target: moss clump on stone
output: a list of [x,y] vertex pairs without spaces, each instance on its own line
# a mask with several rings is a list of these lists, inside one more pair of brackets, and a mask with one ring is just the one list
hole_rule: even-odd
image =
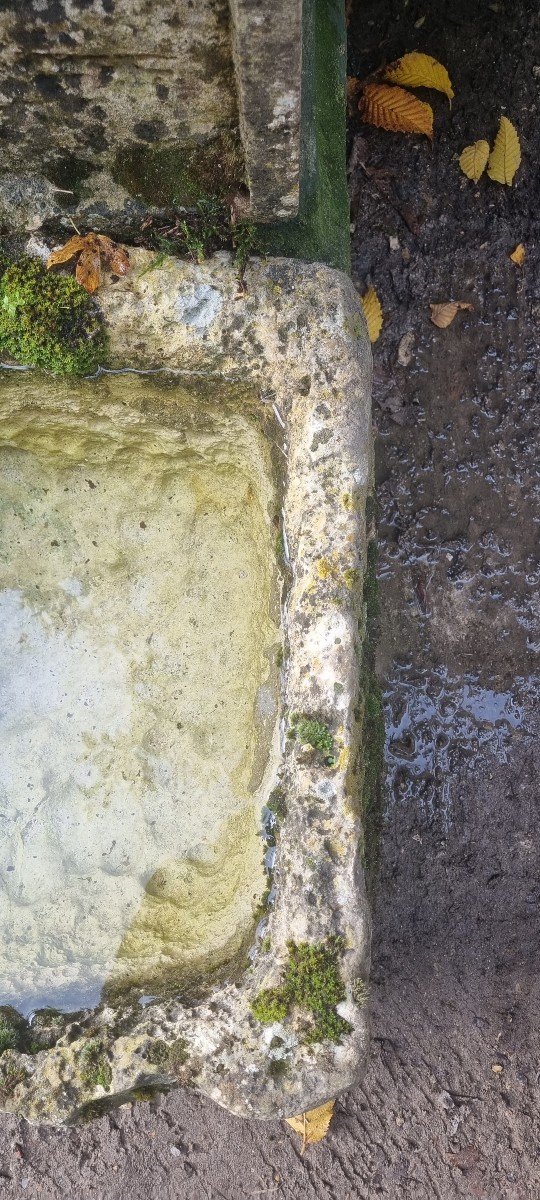
[[154,1100],[161,1095],[161,1091],[159,1087],[150,1085],[146,1085],[131,1090],[129,1094],[129,1098],[134,1101],[146,1102]]
[[253,1002],[251,1007],[254,1016],[263,1024],[271,1024],[282,1021],[288,1014],[289,1008],[283,988],[276,988],[272,989],[265,989],[261,991]]
[[148,1045],[146,1053],[146,1060],[153,1065],[160,1067],[166,1067],[169,1062],[169,1045],[163,1039],[154,1039]]
[[[158,232],[148,234],[148,242],[162,254],[161,263],[167,255],[188,256],[199,265],[219,250],[232,250],[240,281],[242,283],[249,258],[257,253],[259,247],[257,231],[254,225],[247,222],[231,223],[230,207],[217,195],[204,195],[196,199],[185,215],[178,216],[173,230],[166,236]],[[158,265],[157,261],[141,272],[141,276]]]
[[94,1088],[98,1086],[109,1089],[112,1079],[112,1072],[105,1048],[99,1038],[91,1038],[80,1053],[80,1073],[83,1084],[89,1088]]
[[278,822],[284,821],[287,813],[287,804],[284,790],[277,786],[271,793],[268,799],[266,806]]
[[186,1040],[180,1037],[172,1043],[168,1043],[163,1039],[153,1039],[149,1044],[146,1053],[146,1060],[153,1065],[160,1067],[173,1069],[177,1067],[185,1065],[189,1057],[188,1046]]
[[6,261],[0,262],[0,268],[3,272],[0,279],[0,353],[11,357],[21,363],[42,367],[57,374],[72,375],[91,374],[96,370],[105,353],[106,339],[99,314],[91,298],[73,277],[47,272],[40,262],[31,258],[24,257],[6,266]]
[[27,1070],[15,1061],[10,1051],[6,1051],[0,1062],[0,1103],[4,1104],[13,1094],[16,1088],[20,1083],[24,1082],[28,1075]]
[[9,1050],[27,1051],[30,1031],[28,1021],[12,1006],[6,1005],[0,1007],[0,1056]]
[[346,989],[342,978],[339,959],[343,941],[338,937],[332,937],[318,944],[288,942],[289,957],[281,986],[261,991],[252,1004],[253,1015],[265,1025],[284,1020],[296,1007],[314,1018],[303,1034],[304,1043],[310,1044],[327,1040],[338,1042],[352,1028],[336,1011],[336,1006],[346,998]]
[[280,1081],[288,1074],[289,1066],[285,1058],[272,1058],[269,1063],[268,1068],[268,1075],[276,1082]]
[[335,765],[335,751],[333,734],[327,725],[319,719],[307,716],[293,717],[292,731],[297,740],[312,747],[323,756],[326,765]]
[[0,1014],[0,1056],[7,1050],[16,1048],[18,1041],[18,1032],[14,1025],[4,1016]]
[[180,1037],[173,1042],[169,1048],[168,1062],[172,1069],[179,1068],[185,1065],[189,1058],[189,1049],[188,1044],[185,1038]]
[[223,128],[211,140],[179,147],[145,146],[138,142],[126,146],[118,151],[113,172],[114,179],[132,195],[140,197],[148,203],[164,207],[185,207],[211,196],[223,196],[243,182],[244,171],[241,144],[235,131]]
[[56,1043],[64,1031],[66,1020],[65,1016],[57,1010],[52,1008],[45,1008],[36,1011],[28,1031],[28,1042],[27,1049],[29,1054],[36,1054],[44,1050],[52,1048]]

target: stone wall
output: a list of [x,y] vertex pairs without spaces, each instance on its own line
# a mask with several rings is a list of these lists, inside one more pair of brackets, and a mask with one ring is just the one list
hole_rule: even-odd
[[261,222],[293,217],[298,209],[301,45],[301,0],[199,0],[14,0],[0,8],[0,221],[7,230],[36,229],[49,220],[67,226],[70,219],[127,234],[138,228],[148,209],[192,206],[202,194],[233,193],[242,185],[250,186],[250,217]]

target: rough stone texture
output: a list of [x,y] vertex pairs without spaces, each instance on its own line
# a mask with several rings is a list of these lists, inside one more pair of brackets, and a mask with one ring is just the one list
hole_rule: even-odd
[[[256,386],[262,406],[271,405],[283,429],[285,463],[284,536],[292,577],[284,618],[288,644],[283,673],[284,734],[292,713],[307,713],[324,721],[333,734],[336,756],[331,766],[289,736],[282,741],[281,782],[288,808],[280,826],[267,935],[238,986],[227,984],[191,1008],[172,1000],[123,1014],[104,1008],[82,1016],[51,1050],[28,1056],[8,1050],[3,1056],[3,1107],[37,1121],[59,1122],[76,1119],[155,1087],[162,1089],[182,1083],[197,1089],[237,1114],[270,1118],[307,1109],[350,1086],[363,1070],[368,1042],[368,1016],[358,985],[368,974],[370,927],[360,855],[360,808],[358,659],[363,631],[361,581],[365,563],[365,503],[372,472],[370,416],[371,355],[362,315],[351,282],[338,272],[285,260],[249,263],[243,291],[227,254],[199,266],[171,259],[161,263],[146,251],[133,252],[131,275],[99,292],[99,302],[109,330],[113,366],[199,371]],[[340,964],[347,997],[337,1010],[353,1027],[339,1043],[304,1044],[298,1013],[268,1028],[252,1016],[249,1005],[260,989],[280,983],[289,940],[318,943],[331,934],[343,938]],[[110,1082],[89,1084],[82,1067],[89,1036],[106,1060]],[[157,1038],[182,1049],[174,1068],[161,1068],[152,1061],[151,1045]],[[287,1066],[284,1075],[269,1074],[276,1059]]]
[[[294,215],[298,200],[299,157],[300,5],[297,0],[292,17],[285,3],[275,4],[262,25],[258,0],[235,0],[237,85],[232,55],[231,17],[227,0],[198,0],[194,5],[167,0],[89,0],[83,4],[70,0],[15,0],[0,11],[0,143],[3,151],[0,184],[0,221],[10,230],[31,230],[52,219],[67,226],[69,217],[97,228],[113,224],[126,231],[138,229],[146,210],[193,202],[202,174],[203,190],[217,192],[242,184],[246,168],[252,191],[253,216],[262,221]],[[245,156],[240,147],[237,90],[240,94]]]
[[233,39],[241,133],[246,159],[247,179],[251,196],[251,217],[260,221],[287,219],[295,215],[299,206],[302,31],[302,0],[276,0],[269,6],[265,0],[231,0]]

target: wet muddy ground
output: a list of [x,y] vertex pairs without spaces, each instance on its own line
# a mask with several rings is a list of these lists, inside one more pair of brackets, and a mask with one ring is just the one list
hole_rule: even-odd
[[[365,1084],[338,1102],[330,1136],[302,1158],[295,1137],[285,1126],[244,1123],[184,1092],[157,1105],[129,1107],[80,1131],[36,1130],[4,1117],[0,1164],[0,1197],[99,1197],[105,1200],[243,1200],[248,1197],[415,1200],[523,1200],[540,1195],[538,1072],[540,1034],[538,826],[539,822],[538,749],[540,612],[540,395],[537,345],[540,319],[540,21],[536,4],[501,0],[362,0],[352,17],[350,71],[360,77],[412,48],[435,54],[449,69],[456,95],[451,114],[444,97],[430,96],[436,109],[435,144],[351,124],[355,136],[353,274],[360,290],[373,283],[382,301],[386,324],[375,350],[382,627],[379,665],[388,704],[387,798],[374,943],[372,1060]],[[505,189],[485,179],[475,186],[461,175],[456,161],[464,144],[496,132],[501,110],[515,122],[525,152],[515,188]],[[474,305],[444,332],[429,323],[429,301],[469,300]],[[519,241],[528,251],[522,270],[507,257]]]

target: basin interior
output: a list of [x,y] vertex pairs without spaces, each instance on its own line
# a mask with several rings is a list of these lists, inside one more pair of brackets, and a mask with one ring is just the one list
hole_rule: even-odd
[[279,494],[272,442],[254,396],[245,388],[128,373],[75,382],[55,381],[32,372],[2,371],[0,385],[0,1001],[26,1014],[48,1005],[69,1012],[134,989],[140,996],[164,995],[213,980],[252,940],[257,907],[267,885],[260,814],[273,783],[277,759],[278,677],[280,652],[279,579],[274,551]]

